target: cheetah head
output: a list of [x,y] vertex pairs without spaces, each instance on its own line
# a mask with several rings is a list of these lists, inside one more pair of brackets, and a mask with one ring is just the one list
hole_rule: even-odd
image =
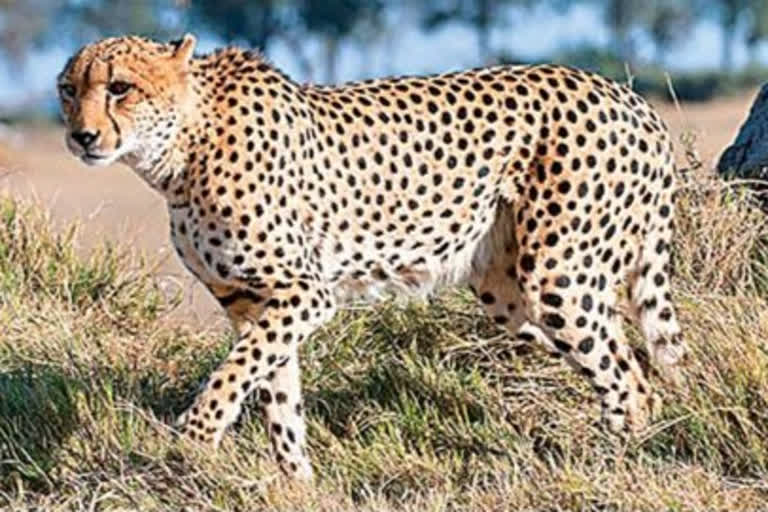
[[66,128],[66,145],[73,154],[88,165],[106,165],[119,161],[134,166],[149,166],[166,158],[177,133],[183,123],[191,96],[190,65],[196,43],[195,37],[189,34],[176,43],[163,44],[137,37],[123,37],[106,39],[84,47],[68,61],[58,78],[58,89],[62,113]]

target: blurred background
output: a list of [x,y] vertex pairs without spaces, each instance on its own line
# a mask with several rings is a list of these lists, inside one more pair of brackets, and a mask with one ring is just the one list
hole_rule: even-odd
[[[694,133],[703,158],[710,163],[733,138],[761,82],[768,76],[768,2],[761,0],[181,0],[0,0],[0,194],[34,198],[46,204],[56,221],[85,218],[83,244],[114,238],[150,252],[168,253],[166,205],[128,169],[118,164],[107,169],[86,168],[65,151],[55,92],[55,78],[69,56],[81,46],[102,37],[132,33],[169,41],[190,30],[198,36],[200,53],[231,43],[261,49],[270,60],[298,81],[330,83],[384,75],[434,73],[490,64],[552,61],[593,70],[622,81],[632,80],[632,86],[653,101],[677,138]],[[191,287],[195,311],[212,311],[211,302],[172,256],[159,268]],[[669,79],[682,103],[682,109],[670,102]]]
[[378,75],[435,72],[490,63],[554,61],[592,69],[616,78],[625,78],[627,65],[635,77],[635,89],[665,98],[667,86],[663,71],[671,72],[681,99],[703,101],[758,84],[768,65],[768,1],[753,0],[319,0],[0,0],[0,118],[11,120],[22,117],[56,114],[52,83],[65,58],[83,44],[104,36],[133,33],[167,40],[189,30],[200,36],[202,52],[231,42],[261,49],[272,61],[298,80],[328,83]]

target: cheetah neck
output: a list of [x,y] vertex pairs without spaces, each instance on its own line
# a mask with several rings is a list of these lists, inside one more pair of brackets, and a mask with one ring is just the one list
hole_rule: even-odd
[[156,148],[150,148],[136,154],[129,155],[123,159],[150,187],[161,194],[171,203],[184,202],[187,194],[185,183],[188,167],[188,159],[185,150],[175,145],[171,150],[164,150]]
[[188,96],[179,107],[179,115],[180,121],[167,140],[161,140],[145,146],[123,158],[122,161],[130,166],[150,187],[163,196],[172,205],[188,202],[188,181],[190,168],[195,162],[195,149],[209,136],[200,109],[201,103],[199,99],[201,89],[195,80],[191,80]]
[[207,153],[212,146],[220,142],[222,127],[233,114],[231,107],[220,101],[223,93],[236,86],[237,78],[250,74],[254,83],[280,83],[283,87],[292,89],[299,87],[278,69],[270,65],[257,53],[236,48],[228,48],[209,55],[195,58],[188,76],[189,82],[188,96],[180,107],[181,122],[169,140],[161,141],[154,147],[150,146],[124,159],[151,187],[165,197],[170,205],[187,204],[190,198],[190,191],[199,170],[207,165]]

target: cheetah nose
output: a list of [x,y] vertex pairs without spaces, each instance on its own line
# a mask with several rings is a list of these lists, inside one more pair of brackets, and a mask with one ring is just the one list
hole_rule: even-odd
[[99,137],[100,133],[99,131],[95,132],[85,131],[78,131],[71,134],[72,139],[82,146],[86,151],[92,143]]

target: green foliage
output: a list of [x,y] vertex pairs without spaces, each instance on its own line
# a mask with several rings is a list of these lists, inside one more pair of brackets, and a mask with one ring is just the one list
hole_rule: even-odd
[[255,2],[243,2],[239,0],[224,0],[216,2],[192,1],[187,9],[193,21],[198,22],[229,42],[242,42],[266,52],[275,41],[280,40],[290,48],[306,74],[310,74],[313,68],[303,53],[301,40],[308,35],[320,38],[325,45],[325,81],[335,82],[335,69],[340,42],[357,34],[356,29],[364,23],[366,27],[366,37],[360,37],[361,41],[372,36],[380,22],[384,4],[381,0],[331,0],[323,2],[304,0],[262,0]]
[[714,2],[707,2],[699,0],[652,0],[645,2],[639,2],[632,0],[612,0],[608,1],[580,0],[594,3],[602,9],[604,21],[613,33],[613,46],[622,59],[632,62],[636,60],[635,49],[637,36],[643,34],[649,36],[656,46],[656,59],[659,64],[663,63],[663,55],[672,47],[686,38],[697,22],[707,18],[712,18],[719,24],[723,34],[722,53],[722,66],[729,71],[732,67],[733,49],[740,26],[746,26],[745,42],[751,49],[768,37],[768,4],[762,0],[718,0]]
[[[307,0],[258,0],[247,2],[236,0],[203,1],[199,0],[133,0],[129,2],[107,2],[103,0],[30,0],[25,2],[6,0],[0,4],[0,17],[3,29],[0,33],[0,45],[8,55],[19,61],[34,44],[60,43],[64,36],[83,42],[101,35],[110,35],[128,32],[165,37],[187,28],[205,28],[227,41],[240,42],[265,50],[277,39],[284,39],[294,48],[303,35],[346,39],[361,23],[370,28],[385,22],[383,12],[389,9],[411,9],[423,27],[428,31],[450,23],[463,23],[475,30],[481,58],[486,61],[491,57],[490,32],[491,28],[511,26],[516,20],[509,18],[521,11],[509,6],[530,7],[542,5],[530,0],[429,0],[412,5],[397,1],[332,0],[327,2],[315,2]],[[651,0],[647,2],[628,0],[547,0],[554,10],[564,10],[578,3],[590,3],[601,11],[604,22],[614,34],[612,46],[624,60],[634,61],[636,41],[642,35],[650,37],[657,49],[657,59],[660,63],[668,49],[685,39],[694,25],[703,19],[712,18],[719,24],[724,34],[723,57],[725,68],[730,67],[732,47],[738,34],[744,33],[744,41],[751,50],[768,37],[768,4],[761,0],[719,0],[712,2],[697,0]]]

